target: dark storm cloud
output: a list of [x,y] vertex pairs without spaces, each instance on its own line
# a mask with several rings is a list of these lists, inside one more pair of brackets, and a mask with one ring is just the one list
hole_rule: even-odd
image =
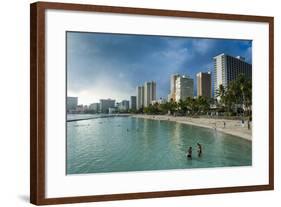
[[166,97],[169,92],[169,79],[171,74],[178,73],[189,75],[194,78],[196,73],[202,71],[213,71],[213,57],[221,53],[225,53],[234,56],[240,55],[245,57],[247,61],[251,63],[251,49],[252,45],[251,41],[241,40],[208,39],[192,38],[168,37],[158,36],[132,35],[68,32],[67,35],[67,65],[68,93],[81,96],[92,96],[81,100],[88,103],[92,97],[92,101],[102,98],[128,99],[130,95],[135,95],[135,87],[146,81],[153,80],[157,81],[157,97]]

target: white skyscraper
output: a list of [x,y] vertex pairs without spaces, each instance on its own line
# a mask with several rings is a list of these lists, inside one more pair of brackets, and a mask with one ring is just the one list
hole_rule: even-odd
[[223,53],[213,58],[214,62],[214,91],[218,90],[220,85],[222,85],[226,88],[230,82],[234,80],[236,80],[239,75],[240,74],[244,74],[246,78],[250,78],[251,80],[252,72],[252,64],[245,62],[245,58],[241,57],[242,56],[233,57]]
[[176,78],[176,84],[175,86],[176,90],[175,97],[175,101],[178,102],[181,100],[185,101],[184,100],[188,97],[192,97],[193,99],[194,93],[194,82],[192,78],[185,76],[180,76]]
[[137,110],[143,107],[144,105],[144,86],[137,86],[136,91],[136,100]]
[[144,107],[148,107],[151,103],[152,101],[156,100],[156,82],[152,81],[150,82],[145,82],[144,87]]

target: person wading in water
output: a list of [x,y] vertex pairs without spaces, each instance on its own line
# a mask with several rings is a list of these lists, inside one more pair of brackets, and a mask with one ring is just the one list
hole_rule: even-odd
[[192,147],[189,147],[187,154],[187,158],[190,159],[192,159]]
[[202,145],[198,143],[197,142],[198,149],[197,153],[198,151],[198,157],[201,157],[202,153]]

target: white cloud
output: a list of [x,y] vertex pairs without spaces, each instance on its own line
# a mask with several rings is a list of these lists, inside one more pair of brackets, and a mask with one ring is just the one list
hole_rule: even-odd
[[175,61],[176,63],[180,63],[189,58],[190,58],[190,52],[189,54],[187,48],[180,48],[182,49],[172,50],[168,50],[161,52],[161,55],[165,58],[167,58],[171,60],[171,61]]
[[174,49],[185,47],[183,46],[185,45],[191,40],[184,38],[176,38],[178,39],[172,38],[161,38],[168,44],[169,48]]
[[79,100],[79,104],[87,104],[87,105],[95,102],[99,102],[100,99],[105,99],[109,98],[114,99],[117,101],[125,100],[129,100],[130,96],[135,95],[135,92],[129,82],[125,81],[120,81],[120,79],[114,77],[114,75],[108,76],[104,75],[97,78],[95,79],[98,81],[95,81],[91,84],[87,86],[87,89],[80,89],[75,91],[73,90],[68,90],[68,96],[77,96]]
[[245,57],[247,62],[251,62],[252,60],[252,48],[250,45],[245,52],[244,54],[244,58]]
[[202,55],[204,55],[209,50],[215,46],[213,45],[215,45],[213,40],[209,39],[200,39],[196,40],[192,40],[192,49],[198,53]]

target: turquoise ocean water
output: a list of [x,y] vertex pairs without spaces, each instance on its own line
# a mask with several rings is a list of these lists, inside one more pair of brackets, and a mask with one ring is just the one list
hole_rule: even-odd
[[[252,162],[252,142],[241,138],[215,131],[215,130],[166,121],[149,120],[140,118],[126,117],[108,117],[79,121],[67,122],[67,135],[66,174],[94,173],[136,171],[151,170],[162,170],[175,169],[198,168],[222,167],[237,166],[251,166]],[[197,157],[197,141],[203,146],[203,152],[201,157]],[[191,160],[187,159],[186,153],[189,146],[193,147],[193,156]],[[68,118],[73,119],[77,115],[73,115]],[[84,117],[81,114],[79,118]]]

